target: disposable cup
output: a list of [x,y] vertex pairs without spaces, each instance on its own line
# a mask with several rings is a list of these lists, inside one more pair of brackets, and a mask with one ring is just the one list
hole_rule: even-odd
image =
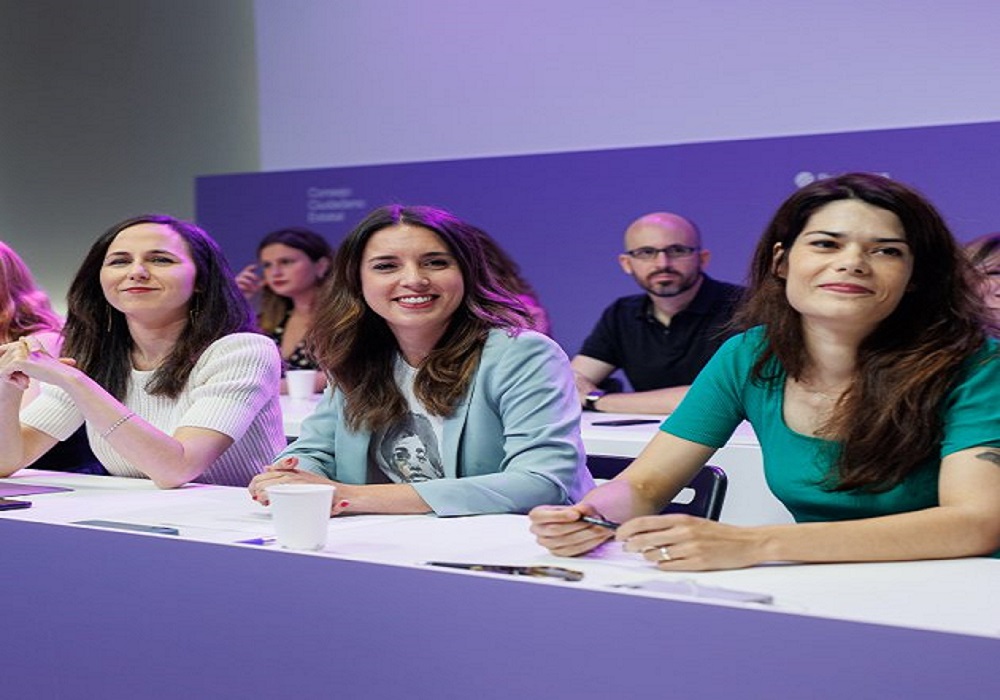
[[315,391],[315,385],[317,370],[305,369],[287,370],[285,375],[288,397],[297,399],[310,398]]
[[279,484],[266,488],[277,541],[283,548],[299,550],[321,550],[325,545],[335,490],[335,486],[322,484]]

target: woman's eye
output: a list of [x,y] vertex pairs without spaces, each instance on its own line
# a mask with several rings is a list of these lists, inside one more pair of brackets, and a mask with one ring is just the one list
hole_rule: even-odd
[[831,240],[822,239],[820,240],[815,240],[810,243],[811,246],[822,249],[833,249],[837,247],[836,242]]
[[433,258],[425,261],[424,264],[427,267],[434,269],[444,269],[450,266],[450,261],[445,258]]
[[386,272],[394,270],[396,267],[395,263],[385,262],[379,262],[372,265],[371,269],[378,272]]
[[121,258],[109,260],[105,264],[108,266],[119,266],[123,264],[127,264],[127,260]]
[[157,256],[150,259],[150,261],[156,264],[170,264],[175,261],[171,258],[163,256]]
[[875,249],[875,253],[884,255],[892,257],[903,257],[903,251],[898,248],[878,248],[880,249]]

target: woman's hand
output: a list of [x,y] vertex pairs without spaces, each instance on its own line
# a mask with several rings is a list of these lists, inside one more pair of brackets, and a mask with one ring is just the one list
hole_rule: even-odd
[[757,529],[727,525],[710,520],[687,515],[672,514],[637,517],[622,525],[616,532],[616,539],[622,542],[626,551],[639,553],[665,571],[734,569],[752,566],[764,560],[760,555],[763,537]]
[[0,381],[16,386],[23,391],[27,389],[31,378],[44,383],[59,385],[74,372],[75,361],[70,358],[57,358],[51,355],[39,340],[26,336],[17,341],[0,346]]
[[237,285],[244,297],[248,300],[263,288],[263,282],[256,272],[257,264],[253,263],[243,268],[237,275],[235,279]]
[[530,529],[540,544],[554,554],[560,556],[575,556],[590,551],[613,537],[614,531],[604,527],[589,524],[580,520],[582,516],[602,517],[593,507],[584,502],[571,506],[538,506],[529,512]]
[[[252,479],[248,487],[252,498],[262,505],[269,505],[269,499],[265,490],[269,487],[280,484],[332,484],[340,489],[342,485],[319,475],[297,469],[298,461],[297,457],[290,456],[268,466],[263,473],[259,474]],[[337,515],[342,512],[351,504],[342,498],[334,501],[331,516]]]

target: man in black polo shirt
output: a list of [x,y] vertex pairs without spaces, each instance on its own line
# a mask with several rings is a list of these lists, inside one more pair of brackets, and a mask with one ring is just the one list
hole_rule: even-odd
[[[633,277],[646,294],[620,298],[608,307],[572,362],[581,402],[585,409],[621,413],[644,413],[663,414],[671,412],[682,399],[693,379],[726,337],[725,328],[745,288],[710,279],[703,271],[711,255],[701,247],[700,233],[693,223],[675,214],[661,212],[644,215],[629,226],[625,234],[625,253],[619,254],[619,262],[625,273]],[[606,393],[597,386],[618,368],[622,368],[634,392]]]

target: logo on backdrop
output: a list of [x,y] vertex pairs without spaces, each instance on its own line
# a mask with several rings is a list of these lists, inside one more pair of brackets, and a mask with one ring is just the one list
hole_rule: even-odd
[[306,219],[308,223],[342,222],[346,219],[346,212],[359,210],[363,211],[368,209],[367,200],[354,197],[353,189],[346,187],[329,187],[311,186],[306,189]]
[[[845,174],[843,173],[815,172],[806,171],[800,171],[794,175],[793,180],[796,187],[800,188],[810,184],[818,180],[824,179],[838,175]],[[891,178],[891,174],[887,172],[876,172],[875,174]]]

